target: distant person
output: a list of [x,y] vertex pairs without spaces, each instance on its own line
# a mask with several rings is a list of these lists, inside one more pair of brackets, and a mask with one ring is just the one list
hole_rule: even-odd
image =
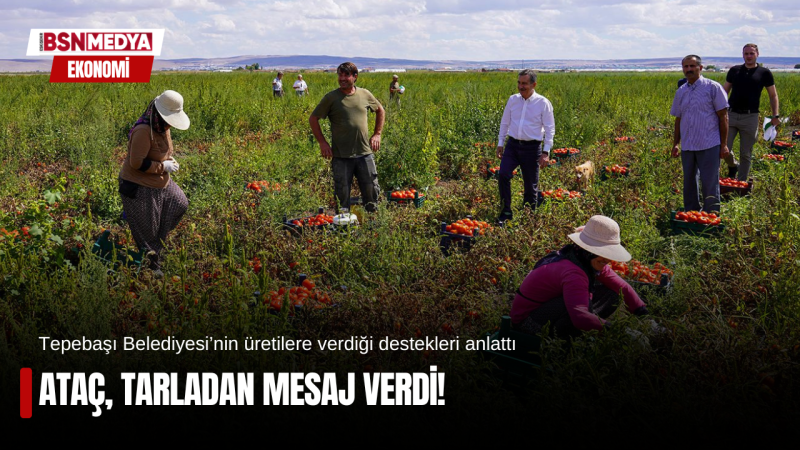
[[683,198],[685,210],[702,210],[698,195],[698,174],[702,185],[703,211],[711,213],[720,211],[719,159],[724,158],[729,154],[727,143],[728,126],[727,95],[720,84],[701,75],[702,68],[701,59],[698,55],[687,55],[682,62],[683,71],[688,81],[676,91],[670,114],[675,117],[672,157],[681,156],[683,171]]
[[294,82],[293,87],[298,97],[306,95],[308,91],[308,87],[301,74],[298,74],[297,81]]
[[[358,181],[365,208],[368,212],[375,212],[380,193],[380,187],[373,152],[379,151],[385,116],[385,110],[370,91],[355,86],[358,76],[358,69],[352,62],[344,62],[337,69],[339,88],[325,95],[309,117],[310,127],[320,146],[321,156],[330,160],[334,181],[334,192],[337,200],[336,211],[340,208],[350,208],[350,194],[353,177]],[[329,118],[331,129],[331,146],[322,133],[319,120]],[[371,111],[376,113],[375,125],[373,134],[369,136],[368,113]]]
[[395,105],[400,106],[400,98],[401,92],[398,75],[394,74],[389,90],[390,92],[390,99]]
[[497,222],[503,222],[512,219],[511,200],[511,179],[516,168],[521,166],[524,186],[523,203],[535,208],[544,200],[538,189],[539,169],[547,166],[555,132],[555,125],[553,107],[549,100],[534,91],[537,84],[537,74],[531,69],[525,69],[518,73],[518,93],[511,96],[508,100],[501,120],[496,154],[501,161],[498,177],[498,185],[503,207]]
[[277,72],[277,77],[273,80],[272,84],[273,90],[273,97],[283,97],[284,93],[282,83],[283,72]]
[[[772,124],[777,127],[780,123],[778,95],[776,89],[773,76],[770,70],[757,64],[757,59],[759,52],[756,44],[748,43],[743,48],[742,52],[744,64],[731,67],[728,72],[723,87],[730,95],[729,100],[730,105],[729,114],[729,130],[727,144],[731,152],[725,159],[728,167],[728,177],[732,178],[738,176],[738,180],[747,181],[752,161],[752,149],[757,139],[759,127],[759,107],[762,90],[766,88],[768,94],[772,114],[771,119]],[[732,152],[735,135],[739,134],[740,144],[738,162]]]
[[130,130],[126,157],[119,173],[119,190],[124,210],[133,238],[141,252],[150,258],[150,267],[157,278],[163,277],[161,266],[161,256],[167,236],[178,224],[188,207],[188,201],[184,193],[171,178],[170,174],[179,171],[179,164],[173,157],[173,149],[170,128],[185,130],[189,128],[190,121],[183,109],[183,98],[178,92],[167,90],[152,101]]

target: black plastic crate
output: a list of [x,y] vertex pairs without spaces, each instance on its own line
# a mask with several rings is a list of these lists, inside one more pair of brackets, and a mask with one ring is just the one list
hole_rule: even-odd
[[[580,149],[573,148],[566,148],[567,153],[563,154],[555,153],[560,150],[565,150],[562,148],[560,149],[552,149],[550,152],[550,158],[555,159],[561,161],[578,158],[582,153]],[[570,153],[571,149],[578,150],[574,153]]]
[[388,204],[403,205],[413,204],[416,208],[420,208],[424,204],[427,197],[425,194],[420,195],[419,191],[415,192],[415,197],[411,199],[405,198],[392,198],[391,194],[398,191],[387,191],[386,193]]
[[104,260],[109,262],[113,261],[115,253],[117,263],[124,262],[128,267],[141,266],[143,258],[143,252],[134,252],[117,243],[113,242],[109,239],[111,231],[105,229],[95,242],[92,248],[92,253]]
[[727,186],[720,184],[720,192],[721,196],[731,197],[732,196],[747,196],[751,194],[753,187],[753,180],[751,177],[748,181],[748,186],[744,187],[737,187]]
[[[310,216],[303,218],[298,218],[288,219],[284,215],[282,223],[283,227],[291,231],[299,233],[303,232],[305,230],[329,230],[333,228],[333,224],[314,225],[314,226],[305,225],[306,220],[315,216]],[[319,206],[318,214],[324,214],[324,208]],[[302,226],[292,223],[295,221],[299,221],[304,223]]]
[[775,155],[776,154],[785,155],[794,149],[795,144],[793,142],[779,141],[776,140],[771,142],[770,147]]
[[708,236],[720,234],[725,230],[724,224],[716,225],[714,226],[696,223],[682,221],[675,219],[675,216],[678,211],[683,211],[683,208],[676,211],[671,211],[671,214],[669,218],[670,226],[673,235],[686,234],[702,236]]

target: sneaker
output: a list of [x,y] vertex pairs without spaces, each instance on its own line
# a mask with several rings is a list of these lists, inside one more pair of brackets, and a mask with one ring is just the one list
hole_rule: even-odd
[[736,166],[729,166],[728,169],[728,178],[735,179],[738,172],[738,165],[734,165]]

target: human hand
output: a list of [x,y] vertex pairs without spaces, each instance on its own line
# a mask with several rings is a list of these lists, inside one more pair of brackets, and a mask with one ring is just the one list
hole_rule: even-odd
[[504,147],[502,146],[498,146],[496,150],[496,154],[498,158],[502,158],[504,151]]
[[540,169],[542,169],[546,168],[549,164],[549,153],[545,153],[543,152],[540,157],[538,162]]
[[379,134],[373,134],[370,139],[370,146],[372,150],[372,151],[376,152],[379,150],[381,141],[381,135]]
[[171,173],[176,172],[180,169],[178,162],[171,158],[162,162],[163,171],[167,173]]
[[321,142],[320,145],[320,149],[322,157],[326,159],[331,159],[333,155],[332,154],[332,150],[330,146],[327,142]]
[[674,145],[671,152],[671,156],[674,157],[678,157],[680,154],[680,148],[678,144],[677,144],[675,145]]
[[781,122],[780,118],[776,117],[772,117],[771,120],[772,125],[775,127],[777,127]]
[[720,159],[723,159],[727,157],[730,153],[729,149],[728,149],[727,145],[721,145],[720,155]]

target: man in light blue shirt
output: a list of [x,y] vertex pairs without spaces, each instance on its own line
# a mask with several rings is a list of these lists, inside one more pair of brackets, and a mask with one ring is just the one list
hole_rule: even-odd
[[685,211],[702,210],[698,195],[698,180],[702,187],[703,204],[702,211],[709,212],[719,212],[720,206],[719,171],[720,160],[728,155],[727,138],[728,131],[727,94],[719,83],[701,76],[702,69],[701,58],[696,55],[687,55],[682,62],[683,71],[688,83],[681,86],[676,92],[670,112],[675,118],[675,123],[672,153],[673,157],[681,156],[684,177],[683,192]]

